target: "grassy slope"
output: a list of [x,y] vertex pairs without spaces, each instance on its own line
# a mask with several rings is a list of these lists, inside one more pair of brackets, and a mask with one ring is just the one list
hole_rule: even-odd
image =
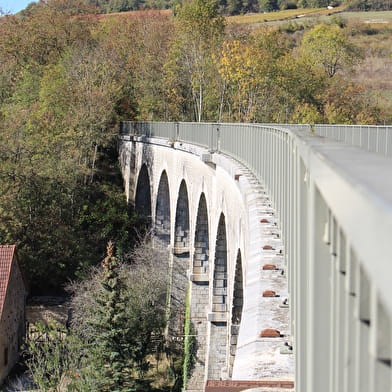
[[391,77],[392,73],[392,11],[376,13],[372,11],[364,20],[364,13],[352,13],[351,24],[355,20],[361,20],[365,22],[361,24],[357,24],[357,30],[353,24],[353,42],[362,49],[364,53],[364,61],[357,66],[353,79],[364,86],[369,92],[371,98],[376,101],[383,113],[382,117],[386,123],[392,123],[392,81]]
[[376,101],[383,113],[382,117],[386,123],[392,123],[392,44],[392,11],[350,12],[346,12],[339,7],[333,10],[307,9],[279,11],[275,12],[227,17],[229,23],[253,29],[263,25],[271,25],[284,26],[288,24],[301,25],[306,29],[316,24],[330,22],[332,18],[340,18],[344,20],[351,35],[352,41],[364,52],[364,61],[357,65],[354,73],[346,76],[362,85],[369,93],[369,99]]

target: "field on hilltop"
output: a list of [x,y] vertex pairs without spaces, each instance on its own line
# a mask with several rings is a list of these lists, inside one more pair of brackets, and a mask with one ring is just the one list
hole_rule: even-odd
[[268,22],[284,21],[290,19],[300,19],[306,17],[318,17],[324,15],[331,15],[342,11],[345,7],[339,7],[330,10],[325,8],[312,8],[290,9],[275,11],[271,12],[255,13],[250,13],[243,15],[238,15],[227,17],[228,23],[249,24],[258,24]]

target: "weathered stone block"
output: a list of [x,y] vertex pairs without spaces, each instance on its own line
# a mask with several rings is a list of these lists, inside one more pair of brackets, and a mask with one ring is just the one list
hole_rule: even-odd
[[226,312],[227,310],[227,308],[226,304],[213,304],[212,307],[213,312]]
[[279,330],[273,329],[265,329],[261,331],[260,336],[260,337],[271,338],[275,338],[280,337],[282,336]]
[[276,295],[275,291],[271,290],[265,290],[263,293],[263,297],[275,297]]

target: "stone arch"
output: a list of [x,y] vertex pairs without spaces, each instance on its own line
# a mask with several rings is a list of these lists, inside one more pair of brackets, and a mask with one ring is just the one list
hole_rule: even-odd
[[190,234],[189,225],[189,208],[188,193],[185,181],[183,179],[180,185],[177,202],[176,208],[175,227],[174,250],[174,254],[179,255],[184,255],[189,256],[189,232]]
[[201,280],[203,276],[206,277],[202,280],[208,280],[209,248],[209,235],[208,216],[206,199],[204,193],[202,193],[199,200],[198,208],[195,231],[194,247],[193,264],[193,270],[194,280]]
[[166,171],[164,170],[161,175],[159,184],[158,188],[156,204],[155,217],[155,235],[159,240],[168,245],[170,242],[170,230],[171,226],[170,213],[170,195],[168,177]]
[[135,205],[138,212],[142,215],[150,219],[151,219],[151,195],[150,180],[147,167],[145,164],[143,164],[139,173],[136,189],[135,201]]
[[224,213],[220,215],[216,239],[215,254],[213,281],[212,310],[214,312],[225,312],[228,310],[227,305],[227,249],[226,226]]
[[233,292],[233,299],[231,315],[230,342],[229,376],[231,377],[236,352],[237,342],[239,331],[242,315],[244,294],[243,293],[243,281],[242,258],[240,249],[238,249],[236,261]]
[[[188,285],[188,280],[187,271],[189,267],[189,206],[187,186],[184,179],[180,185],[176,206],[174,229],[174,238],[173,251],[170,276],[171,276],[170,289],[170,296],[169,303],[170,313],[168,323],[169,334],[174,337],[183,335],[185,312],[186,296]],[[171,341],[175,347],[180,348],[182,344],[180,339]]]

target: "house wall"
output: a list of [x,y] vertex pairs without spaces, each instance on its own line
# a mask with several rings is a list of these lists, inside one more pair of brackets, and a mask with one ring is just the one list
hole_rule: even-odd
[[25,302],[27,294],[22,276],[18,264],[14,258],[11,270],[2,316],[0,322],[0,386],[8,374],[17,361],[19,348],[22,342],[25,330]]

